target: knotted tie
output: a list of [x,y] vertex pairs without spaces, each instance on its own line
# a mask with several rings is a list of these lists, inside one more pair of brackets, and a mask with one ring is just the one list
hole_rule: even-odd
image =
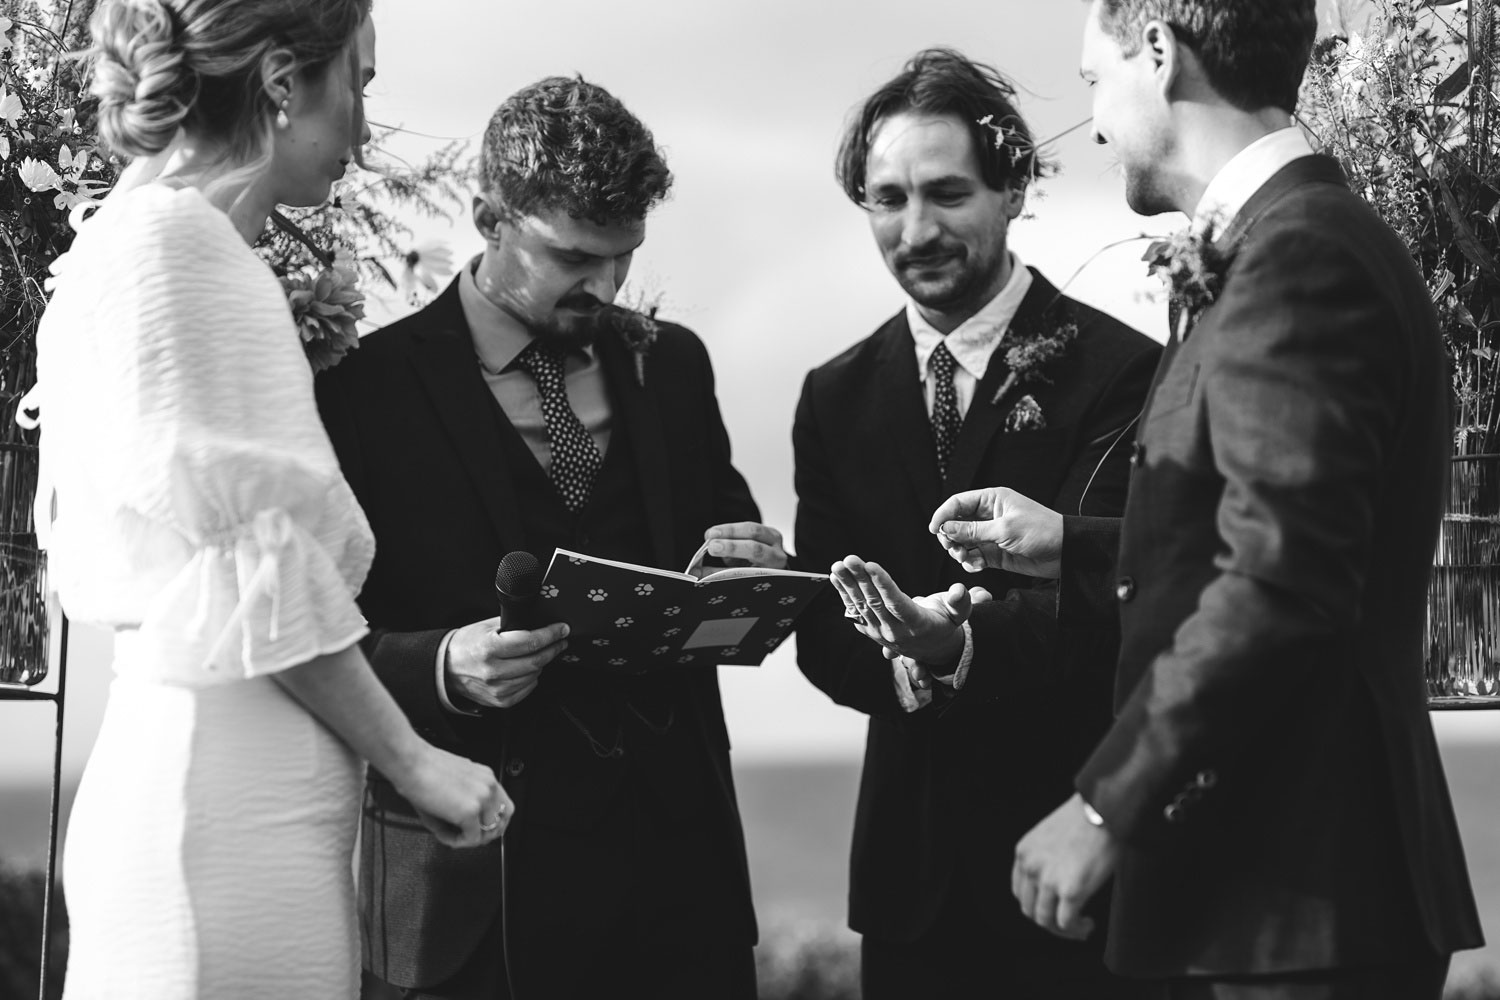
[[958,437],[961,423],[954,383],[954,374],[958,364],[944,342],[936,347],[929,358],[929,370],[935,386],[934,400],[931,420],[934,433],[939,470],[944,477]]
[[550,477],[569,511],[577,515],[587,503],[594,482],[602,466],[602,459],[592,437],[571,406],[567,397],[564,377],[565,353],[534,341],[516,358],[516,365],[528,373],[537,385],[551,453]]

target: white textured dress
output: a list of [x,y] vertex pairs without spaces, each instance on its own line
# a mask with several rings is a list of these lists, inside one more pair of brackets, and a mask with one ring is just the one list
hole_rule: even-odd
[[47,540],[52,577],[70,618],[116,628],[114,674],[105,719],[79,791],[68,831],[64,875],[72,942],[64,995],[69,999],[347,998],[357,993],[358,950],[351,860],[362,771],[353,752],[276,684],[272,673],[347,647],[367,632],[354,600],[374,552],[367,522],[344,480],[316,411],[311,376],[279,284],[224,216],[194,190],[147,185],[109,198],[55,268],[57,287],[38,335],[43,477],[57,511]]

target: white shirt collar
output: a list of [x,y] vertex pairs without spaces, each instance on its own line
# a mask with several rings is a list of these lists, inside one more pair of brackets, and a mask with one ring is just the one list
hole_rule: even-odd
[[1193,230],[1215,237],[1223,231],[1256,192],[1277,173],[1291,162],[1314,153],[1299,127],[1292,126],[1269,133],[1243,149],[1225,165],[1207,186],[1194,214]]
[[1010,256],[1012,270],[1009,280],[999,293],[972,316],[946,335],[939,332],[924,319],[914,301],[908,300],[906,311],[908,323],[915,343],[919,377],[924,383],[928,376],[928,360],[938,344],[945,343],[959,366],[979,381],[984,378],[990,360],[1003,338],[1033,282],[1031,272],[1013,251]]

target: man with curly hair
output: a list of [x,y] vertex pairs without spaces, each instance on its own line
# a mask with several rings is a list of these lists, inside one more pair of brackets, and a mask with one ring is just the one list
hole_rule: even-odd
[[711,666],[602,671],[567,647],[566,626],[503,630],[494,589],[497,563],[510,551],[531,551],[544,566],[557,548],[679,571],[711,532],[711,554],[732,561],[782,567],[788,560],[778,533],[762,525],[748,488],[732,464],[707,352],[693,332],[657,322],[654,339],[624,337],[611,304],[645,235],[647,213],[666,196],[673,180],[649,130],[607,91],[582,79],[553,77],[522,89],[495,111],[485,135],[473,216],[486,248],[429,307],[365,338],[359,350],[318,380],[320,405],[341,463],[375,531],[378,555],[359,601],[373,629],[366,649],[377,672],[427,739],[496,768],[516,802],[517,817],[493,850],[451,851],[423,833],[411,810],[378,773],[370,775],[361,854],[366,967],[416,997],[542,1000],[612,996],[753,998],[755,924],[716,674]]
[[1152,981],[1152,996],[1172,1000],[1439,1000],[1451,953],[1482,942],[1463,852],[1424,695],[1424,612],[1452,445],[1446,359],[1430,295],[1401,241],[1349,188],[1335,160],[1314,154],[1291,118],[1317,28],[1315,0],[1093,0],[1084,33],[1081,73],[1093,91],[1093,137],[1117,151],[1131,208],[1146,215],[1177,210],[1193,219],[1190,237],[1175,240],[1177,273],[1199,275],[1174,290],[1182,308],[1141,424],[1124,521],[1059,516],[1004,490],[951,500],[933,519],[958,557],[1005,563],[1016,553],[1061,574],[1060,628],[1113,631],[1119,647],[1115,723],[1074,779],[1075,793],[1018,843],[1012,882],[1023,912],[1043,927],[1070,938],[1089,933],[1085,902],[1113,878],[1108,962],[1119,973]]

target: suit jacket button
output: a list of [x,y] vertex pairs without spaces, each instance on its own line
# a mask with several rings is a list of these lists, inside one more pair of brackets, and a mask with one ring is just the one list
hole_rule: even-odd
[[1182,805],[1175,801],[1164,809],[1164,818],[1170,823],[1176,824],[1181,822],[1185,817],[1185,811]]
[[1131,601],[1135,595],[1136,589],[1136,585],[1134,579],[1128,576],[1120,579],[1117,584],[1116,591],[1117,599],[1122,603],[1127,603]]
[[521,775],[525,769],[525,763],[523,759],[519,758],[513,758],[506,764],[505,771],[507,776],[515,778]]
[[1211,769],[1206,769],[1198,773],[1194,781],[1196,787],[1205,791],[1213,788],[1218,784],[1218,777],[1216,772]]

